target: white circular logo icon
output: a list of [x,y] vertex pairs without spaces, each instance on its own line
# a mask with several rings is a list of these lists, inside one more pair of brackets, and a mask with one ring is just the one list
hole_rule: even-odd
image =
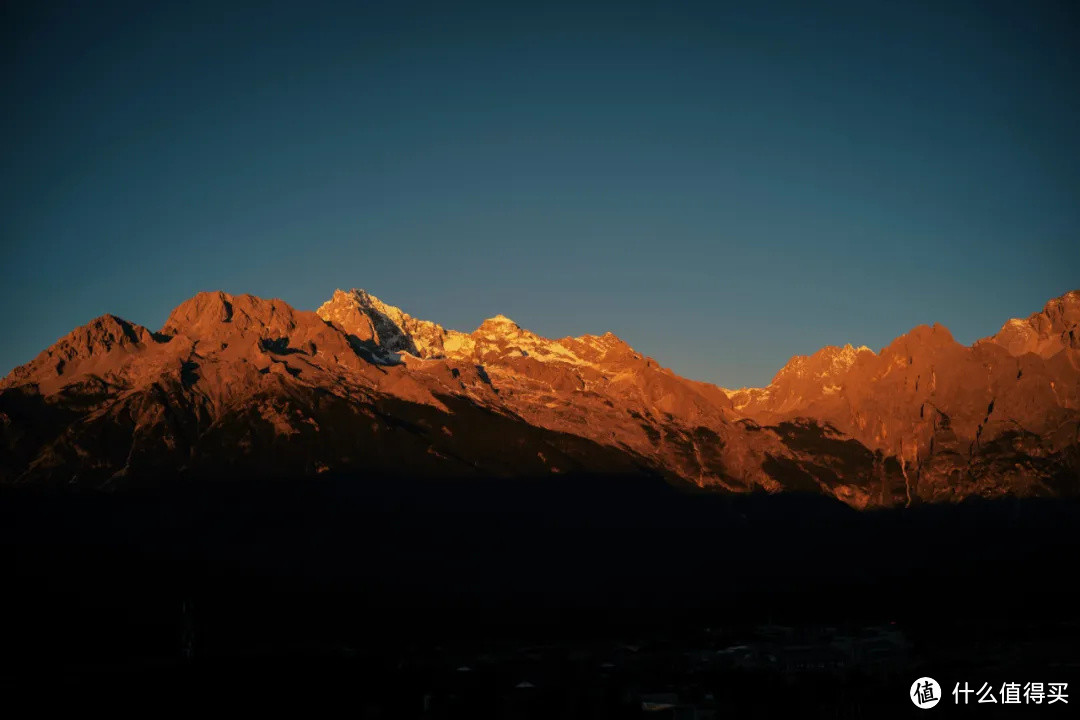
[[909,697],[916,706],[921,709],[928,709],[937,705],[941,698],[941,688],[937,681],[929,677],[923,677],[916,680],[911,686]]

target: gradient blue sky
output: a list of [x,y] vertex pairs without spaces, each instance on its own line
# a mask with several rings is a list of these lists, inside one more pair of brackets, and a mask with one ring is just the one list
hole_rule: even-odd
[[805,2],[540,4],[437,2],[273,3],[4,3],[3,12],[0,303],[7,326],[0,350],[0,374],[25,361],[77,325],[109,311],[157,330],[172,307],[201,289],[281,297],[299,308],[314,309],[337,288],[362,287],[415,315],[466,331],[500,311],[544,336],[612,331],[679,373],[729,386],[765,384],[789,356],[845,341],[877,348],[918,323],[941,321],[964,343],[994,332],[1007,317],[1027,315],[1080,282],[1080,15],[1075,2],[861,2],[813,10]]

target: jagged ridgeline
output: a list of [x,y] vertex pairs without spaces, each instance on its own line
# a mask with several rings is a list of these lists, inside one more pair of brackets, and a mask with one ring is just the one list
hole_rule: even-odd
[[835,497],[857,507],[948,501],[971,496],[1059,496],[1077,494],[1080,483],[1080,290],[1059,297],[1025,320],[1009,320],[998,334],[969,346],[959,345],[941,325],[917,327],[880,350],[829,347],[791,360],[766,388],[730,390],[680,377],[611,334],[551,339],[540,337],[499,314],[468,334],[415,318],[362,290],[338,291],[315,312],[296,310],[281,300],[202,292],[176,308],[158,333],[108,314],[76,329],[0,382],[0,483],[119,490],[219,477],[291,477],[329,473],[366,478],[538,478],[584,474],[644,478],[725,492],[811,492]]

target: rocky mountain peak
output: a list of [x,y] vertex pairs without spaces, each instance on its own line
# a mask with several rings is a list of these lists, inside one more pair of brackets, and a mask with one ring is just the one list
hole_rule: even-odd
[[339,289],[316,312],[324,321],[329,322],[351,336],[359,343],[370,351],[375,359],[384,362],[397,362],[402,354],[425,358],[442,357],[445,353],[444,342],[448,334],[439,324],[415,318],[395,306],[386,303],[363,289],[354,289],[346,292]]
[[473,334],[474,336],[479,335],[515,335],[522,332],[522,328],[511,319],[499,313],[498,315],[484,320]]
[[845,373],[862,356],[874,356],[875,352],[866,346],[856,347],[850,344],[842,346],[825,346],[809,356],[798,355],[791,358],[773,379],[772,384],[776,384],[797,379],[808,379],[819,381],[829,378],[837,378]]
[[151,335],[147,329],[111,314],[107,314],[98,317],[74,331],[60,341],[70,346],[80,348],[91,354],[97,351],[111,349],[113,345],[129,345],[150,341]]
[[930,325],[922,324],[897,337],[881,351],[880,357],[887,361],[909,364],[919,358],[929,362],[931,358],[963,352],[968,349],[956,341],[946,326],[938,323]]
[[399,308],[384,302],[364,289],[355,288],[346,293],[340,290],[336,290],[332,299],[336,299],[340,302],[343,297],[346,302],[351,302],[358,308],[370,315],[380,314],[385,316],[398,326],[404,325],[406,319],[411,317]]
[[996,344],[1006,349],[1011,355],[1016,356],[1032,353],[1044,358],[1049,358],[1066,349],[1075,351],[1080,350],[1080,290],[1074,290],[1046,303],[1042,311],[1034,313],[1025,319],[1014,318],[1006,321],[998,333],[979,342]]
[[109,358],[115,355],[126,355],[155,341],[153,334],[144,327],[107,313],[72,331],[41,352],[34,360],[14,369],[7,377],[0,381],[0,388],[33,382],[45,389],[50,390],[63,383],[65,378],[70,378],[82,372],[93,371],[105,374],[108,370]]
[[194,340],[217,340],[229,335],[254,333],[259,336],[284,336],[297,326],[297,312],[281,299],[264,299],[249,294],[233,295],[220,291],[209,292],[201,292],[176,307],[169,316],[160,332],[166,336],[184,335]]

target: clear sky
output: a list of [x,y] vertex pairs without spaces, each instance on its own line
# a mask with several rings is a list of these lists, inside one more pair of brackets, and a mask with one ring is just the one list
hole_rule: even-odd
[[1,11],[0,304],[7,327],[0,348],[0,374],[23,362],[76,326],[108,311],[157,330],[172,307],[202,289],[282,298],[302,309],[314,309],[337,288],[362,287],[413,314],[464,331],[499,312],[548,337],[610,330],[681,374],[730,386],[765,384],[789,356],[844,342],[880,347],[918,323],[941,321],[964,343],[994,332],[1007,317],[1027,315],[1080,283],[1080,5],[1074,2],[620,2],[616,3],[306,2],[4,3]]

